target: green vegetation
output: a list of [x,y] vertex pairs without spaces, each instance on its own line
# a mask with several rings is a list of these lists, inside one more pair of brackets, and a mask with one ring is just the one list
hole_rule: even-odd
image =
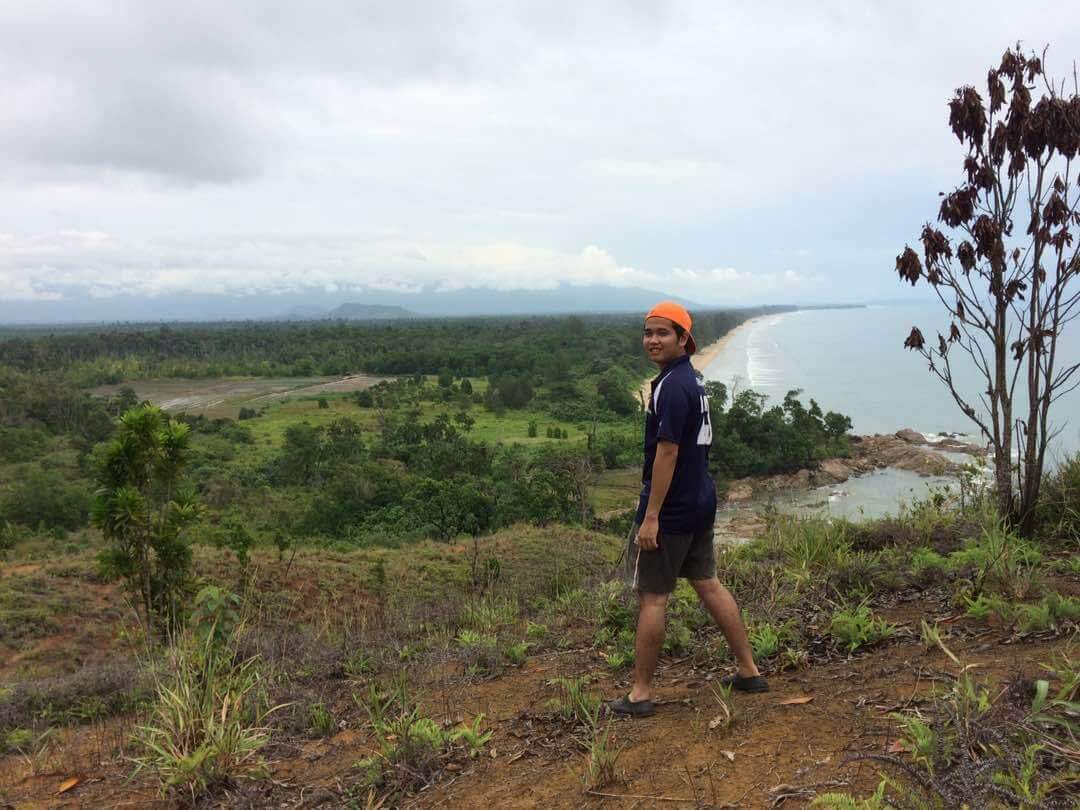
[[829,627],[829,634],[837,644],[845,648],[849,653],[866,646],[874,644],[895,634],[895,627],[880,617],[874,617],[869,607],[865,603],[852,608],[841,609],[832,615]]
[[173,422],[152,406],[134,408],[123,415],[116,435],[106,449],[99,470],[99,493],[94,510],[94,523],[101,530],[107,545],[99,557],[103,571],[110,577],[123,580],[130,591],[137,596],[146,626],[168,634],[181,626],[189,584],[190,550],[184,533],[198,518],[198,507],[193,490],[182,487],[188,440],[188,427]]
[[[437,363],[358,392],[328,393],[249,408],[242,421],[163,413],[124,390],[110,398],[89,398],[72,384],[108,368],[182,368],[162,350],[168,335],[119,332],[107,339],[69,334],[57,343],[41,338],[19,368],[0,368],[10,386],[0,388],[0,553],[17,564],[0,579],[0,644],[14,653],[0,684],[0,747],[25,757],[47,756],[59,727],[133,717],[140,774],[173,799],[213,802],[262,773],[268,742],[298,747],[332,736],[363,746],[341,795],[391,806],[457,772],[490,748],[504,752],[505,721],[459,716],[460,695],[542,672],[531,689],[549,680],[552,701],[526,720],[584,760],[583,782],[596,788],[619,780],[617,726],[603,724],[599,694],[625,678],[632,661],[637,607],[631,590],[613,577],[640,482],[641,415],[632,395],[648,370],[637,355],[636,322],[625,335],[608,320],[529,319],[502,344],[485,322],[474,336],[464,325],[285,329],[299,346],[335,348],[326,357],[390,357],[346,345],[350,339],[428,336],[440,346]],[[806,669],[875,647],[922,638],[928,657],[946,649],[953,620],[1023,642],[1054,640],[1075,631],[1080,607],[1067,578],[1076,576],[1071,493],[1075,459],[1045,489],[1063,494],[1045,512],[1044,535],[1024,540],[1001,526],[986,495],[969,486],[960,505],[942,494],[912,505],[897,518],[861,523],[766,513],[762,539],[717,551],[720,574],[744,609],[754,651],[765,670]],[[753,391],[735,396],[710,383],[718,478],[795,469],[847,451],[847,418],[800,403],[798,391],[768,410]],[[731,666],[731,654],[686,582],[671,597],[664,655],[705,673]],[[903,763],[940,779],[957,765],[943,721],[906,714],[898,722],[913,758]],[[994,780],[1015,795],[1044,796],[1063,771],[1048,749],[1019,748]],[[229,361],[251,371],[250,339],[262,326],[215,332],[191,370]],[[696,728],[723,733],[737,721],[740,697],[714,688]],[[1030,726],[1043,731],[1071,717],[1055,675]],[[915,628],[897,608],[914,597],[954,614]],[[150,621],[133,627],[127,594]],[[54,393],[64,407],[34,413]],[[988,718],[975,684],[968,702]],[[571,337],[598,350],[570,353]],[[878,790],[883,803],[904,772]],[[1026,745],[1052,745],[1055,738],[1032,737]]]
[[223,599],[218,589],[204,589],[196,603],[197,620],[194,632],[178,640],[169,651],[164,671],[158,676],[155,699],[145,723],[135,732],[142,751],[137,760],[139,768],[155,771],[163,794],[186,793],[193,802],[222,784],[259,771],[261,764],[257,754],[270,737],[264,722],[275,709],[260,705],[257,688],[261,682],[256,659],[238,660],[233,647],[236,617],[232,599]]

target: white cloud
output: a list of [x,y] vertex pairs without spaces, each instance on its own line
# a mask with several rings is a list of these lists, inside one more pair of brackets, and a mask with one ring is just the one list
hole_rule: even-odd
[[1061,76],[1080,55],[1080,18],[1066,0],[1037,0],[1020,15],[1004,0],[949,4],[731,3],[696,0],[494,4],[480,0],[371,2],[267,0],[258,4],[117,0],[78,4],[42,1],[0,5],[0,65],[7,91],[0,112],[0,230],[14,234],[18,244],[0,243],[1,299],[70,289],[164,295],[193,287],[239,295],[248,290],[443,287],[543,288],[559,282],[654,286],[684,267],[685,280],[723,301],[807,290],[827,279],[850,294],[899,294],[891,259],[936,210],[935,193],[957,180],[962,156],[946,124],[946,102],[956,85],[977,81],[1017,36],[1034,48],[1050,42],[1049,67]]
[[361,288],[398,292],[418,292],[424,288],[445,291],[479,287],[501,290],[544,290],[564,285],[603,285],[677,291],[687,298],[708,303],[742,301],[775,293],[805,289],[820,280],[789,271],[776,274],[752,274],[731,268],[644,270],[625,265],[603,248],[591,244],[578,251],[563,251],[508,242],[475,245],[415,244],[398,237],[386,235],[347,236],[333,235],[220,237],[212,239],[165,237],[140,240],[119,239],[105,233],[68,231],[22,239],[9,234],[0,238],[1,301],[85,296],[103,298],[126,294],[156,297],[192,293],[240,296],[259,293],[280,294],[310,290],[345,292]]

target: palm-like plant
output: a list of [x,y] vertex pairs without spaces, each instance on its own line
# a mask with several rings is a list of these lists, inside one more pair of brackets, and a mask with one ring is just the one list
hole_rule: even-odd
[[99,486],[93,512],[93,523],[100,528],[108,545],[98,557],[105,575],[124,581],[136,598],[146,629],[167,636],[180,625],[183,617],[183,600],[190,587],[190,549],[184,532],[199,518],[199,507],[192,490],[181,485],[189,445],[188,426],[173,421],[155,406],[143,405],[128,410],[120,419],[117,433],[107,448],[98,475]]

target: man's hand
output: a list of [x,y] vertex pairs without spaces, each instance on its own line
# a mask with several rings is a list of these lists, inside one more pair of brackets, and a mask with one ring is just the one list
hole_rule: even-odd
[[636,539],[640,549],[646,551],[652,551],[657,549],[659,545],[659,531],[658,516],[646,514],[641,525],[639,527]]

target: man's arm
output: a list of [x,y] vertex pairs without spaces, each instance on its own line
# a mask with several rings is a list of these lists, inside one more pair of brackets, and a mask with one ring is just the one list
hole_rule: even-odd
[[637,535],[637,541],[641,549],[647,551],[655,550],[658,546],[659,525],[658,520],[661,508],[670,488],[679,451],[678,443],[659,439],[653,464],[649,498],[644,518]]

